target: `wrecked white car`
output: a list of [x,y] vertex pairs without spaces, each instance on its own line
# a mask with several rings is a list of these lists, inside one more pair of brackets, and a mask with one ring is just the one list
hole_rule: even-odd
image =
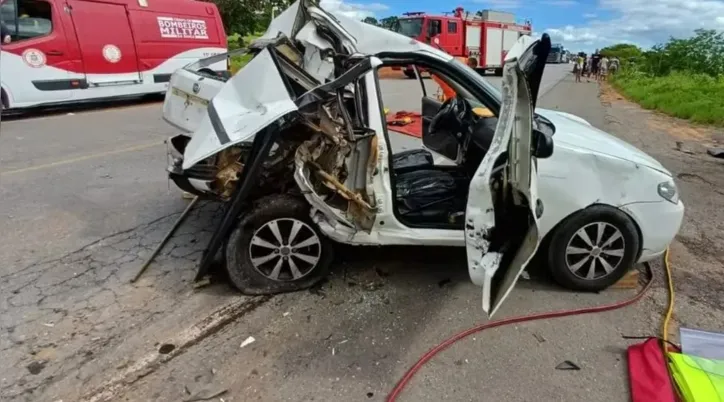
[[[563,285],[573,289],[600,290],[616,282],[635,262],[653,258],[665,250],[680,226],[683,208],[670,175],[660,164],[633,147],[603,133],[573,115],[533,109],[551,44],[546,34],[539,41],[523,36],[507,55],[501,94],[470,68],[441,51],[398,34],[338,15],[333,15],[307,0],[296,2],[274,20],[265,35],[250,46],[255,58],[227,82],[203,69],[225,55],[210,57],[173,74],[164,106],[164,118],[182,132],[171,139],[169,177],[184,191],[227,203],[226,212],[203,257],[197,278],[202,277],[217,251],[223,250],[230,279],[242,293],[257,294],[299,290],[319,282],[329,271],[333,241],[357,245],[466,246],[470,279],[482,288],[484,310],[492,315],[512,288],[543,240],[552,274]],[[431,97],[422,98],[422,139],[425,147],[455,162],[451,165],[435,165],[431,152],[422,149],[393,154],[381,98],[378,68],[409,65],[437,74],[456,90],[457,96],[442,103]],[[482,105],[494,115],[483,118],[472,111]]]

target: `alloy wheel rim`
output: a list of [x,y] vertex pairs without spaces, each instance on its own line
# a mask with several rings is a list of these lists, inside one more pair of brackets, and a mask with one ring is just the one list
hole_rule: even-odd
[[622,262],[625,254],[625,240],[621,231],[613,225],[605,222],[594,222],[584,226],[574,233],[566,246],[565,257],[567,268],[577,277],[584,280],[596,280],[606,277],[614,272]]
[[267,222],[255,231],[251,239],[248,252],[252,264],[256,271],[270,280],[285,282],[298,280],[306,276],[316,268],[321,258],[322,246],[320,239],[314,230],[307,223],[291,218],[280,218]]

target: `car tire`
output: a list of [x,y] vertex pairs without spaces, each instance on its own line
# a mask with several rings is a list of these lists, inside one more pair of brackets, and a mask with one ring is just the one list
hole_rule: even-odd
[[[239,224],[229,237],[225,249],[226,269],[230,280],[235,287],[244,294],[253,295],[273,294],[303,290],[316,284],[326,277],[329,271],[333,256],[332,244],[322,233],[310,217],[308,204],[305,200],[291,196],[268,196],[257,201],[247,213],[242,216]],[[290,235],[296,229],[295,236]],[[295,249],[294,245],[303,247]],[[290,245],[290,237],[294,237]]]
[[[547,259],[551,275],[557,283],[570,290],[593,292],[604,290],[621,279],[633,265],[639,253],[640,241],[638,231],[633,221],[623,212],[616,208],[603,205],[596,205],[578,212],[564,220],[553,232],[548,249]],[[591,260],[595,262],[591,274]],[[602,234],[598,235],[599,229],[603,229]]]
[[503,76],[503,68],[496,68],[494,72],[494,76],[501,77]]

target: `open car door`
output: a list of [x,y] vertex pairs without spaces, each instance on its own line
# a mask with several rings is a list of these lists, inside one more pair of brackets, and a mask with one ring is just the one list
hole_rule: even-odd
[[484,311],[492,316],[510,292],[536,251],[541,239],[537,221],[543,213],[543,205],[537,197],[537,165],[534,152],[533,114],[547,56],[550,51],[550,37],[545,33],[539,41],[526,36],[521,37],[508,53],[505,61],[502,88],[502,101],[498,123],[491,146],[471,180],[466,211],[465,239],[469,273],[473,282],[482,288],[482,303]]

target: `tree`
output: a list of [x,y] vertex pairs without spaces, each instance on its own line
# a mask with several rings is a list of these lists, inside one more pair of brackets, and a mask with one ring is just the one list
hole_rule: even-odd
[[608,57],[617,57],[622,60],[628,60],[632,58],[637,58],[643,55],[642,50],[635,45],[626,43],[622,43],[607,47],[601,49],[599,53]]
[[364,22],[371,25],[378,25],[378,21],[376,18],[369,16],[365,18],[364,17],[363,22]]
[[396,25],[398,21],[398,17],[394,16],[388,16],[390,17],[382,18],[379,22],[379,26],[380,26],[387,29],[391,29]]
[[270,21],[273,7],[277,7],[275,13],[277,14],[287,8],[291,2],[290,0],[204,0],[216,4],[219,10],[225,29],[228,34],[238,33],[242,36],[255,33],[266,28]]
[[267,0],[263,2],[264,6],[257,14],[256,28],[256,32],[265,31],[271,21],[272,13],[275,17],[277,16],[286,9],[292,4],[292,0]]

